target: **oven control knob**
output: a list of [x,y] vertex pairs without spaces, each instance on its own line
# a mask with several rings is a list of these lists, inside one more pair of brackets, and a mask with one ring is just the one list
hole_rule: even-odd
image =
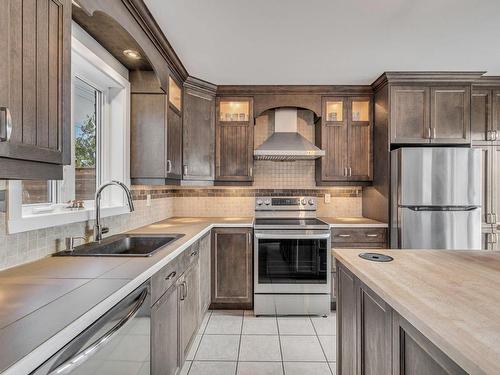
[[263,203],[262,199],[257,199],[257,201],[256,202],[258,206],[261,206]]
[[312,205],[311,206],[315,204],[313,203],[315,203],[313,199],[309,199],[308,203],[310,204],[308,205]]
[[271,204],[271,200],[270,199],[266,199],[264,202],[265,205],[270,205]]
[[305,198],[302,198],[301,203],[302,205],[306,205],[307,202]]

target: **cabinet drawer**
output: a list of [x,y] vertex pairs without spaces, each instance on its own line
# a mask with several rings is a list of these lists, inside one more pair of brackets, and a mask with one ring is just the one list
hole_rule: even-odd
[[331,240],[332,244],[338,244],[343,243],[347,244],[352,243],[381,243],[386,244],[386,228],[333,228],[332,233]]
[[152,276],[151,281],[151,286],[152,302],[154,303],[167,291],[169,287],[173,285],[177,279],[181,276],[184,271],[186,267],[186,259],[183,253],[178,256],[170,262],[154,275]]

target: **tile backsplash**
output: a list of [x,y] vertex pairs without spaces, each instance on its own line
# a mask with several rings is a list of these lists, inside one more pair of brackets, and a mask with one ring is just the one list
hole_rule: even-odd
[[[334,187],[330,188],[316,187],[314,160],[290,162],[254,161],[254,182],[252,187],[179,187],[167,186],[161,187],[133,186],[134,203],[136,208],[135,212],[103,219],[103,224],[110,227],[111,235],[136,228],[174,216],[199,216],[203,217],[218,216],[253,216],[255,197],[268,195],[313,196],[318,197],[318,216],[362,216],[362,189],[358,187]],[[6,213],[0,213],[0,270],[44,257],[66,248],[65,237],[86,235],[90,238],[93,221],[70,224],[15,234],[7,234],[7,217]],[[267,111],[255,121],[254,147],[258,146],[268,138],[274,130],[274,111]],[[298,131],[309,140],[314,142],[314,121],[312,111],[298,110]],[[151,194],[152,202],[150,207],[146,205],[146,195]],[[0,191],[7,188],[7,182],[0,180]],[[331,194],[331,203],[325,203],[324,194]]]

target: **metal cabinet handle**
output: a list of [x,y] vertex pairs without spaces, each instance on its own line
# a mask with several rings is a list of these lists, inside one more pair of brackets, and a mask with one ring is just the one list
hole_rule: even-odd
[[353,168],[349,167],[349,177],[353,176],[352,175],[352,169]]
[[377,237],[380,235],[376,234],[366,234],[366,237]]
[[182,302],[185,298],[185,292],[184,290],[185,286],[185,282],[183,282],[179,284],[180,289],[181,288],[180,295],[180,299]]
[[436,128],[432,128],[432,138],[435,139],[436,137]]
[[489,130],[488,130],[486,134],[486,140],[488,141],[493,140],[493,131]]
[[167,160],[167,173],[171,173],[172,171],[172,163],[168,158]]
[[429,126],[427,134],[427,138],[431,139],[432,137],[431,131],[432,131],[430,127]]
[[183,282],[184,286],[184,290],[185,294],[184,295],[184,300],[188,295],[188,286],[186,282],[185,281]]
[[349,234],[339,234],[337,235],[338,237],[347,238],[352,236]]
[[0,107],[0,114],[1,112],[0,121],[0,142],[7,142],[10,140],[12,129],[12,119],[10,111],[8,107]]
[[197,255],[198,253],[198,251],[194,250],[196,251],[191,252],[190,256],[192,257]]
[[129,321],[134,318],[145,301],[148,294],[147,290],[144,290],[139,297],[136,303],[134,303],[132,307],[126,315],[122,318],[106,333],[91,344],[86,348],[82,350],[50,372],[49,375],[54,375],[67,374],[73,371],[74,369],[82,364],[95,354],[99,349],[107,344],[113,337],[117,335],[122,327]]
[[183,167],[183,173],[184,175],[188,175],[188,166],[186,163]]
[[348,171],[347,167],[344,167],[344,174],[342,175],[347,176],[348,176],[348,174],[347,169]]
[[176,271],[174,271],[172,272],[164,279],[168,281],[169,280],[173,279],[176,275]]
[[253,167],[250,167],[249,170],[249,176],[252,177],[253,177]]

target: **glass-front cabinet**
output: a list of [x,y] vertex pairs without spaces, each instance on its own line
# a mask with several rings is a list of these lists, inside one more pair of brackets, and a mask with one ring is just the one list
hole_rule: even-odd
[[216,108],[216,175],[215,180],[217,184],[250,185],[253,179],[253,132],[254,128],[253,113],[253,98],[249,97],[217,97]]
[[323,97],[321,129],[319,133],[321,138],[316,140],[327,155],[317,160],[317,171],[316,180],[318,185],[329,185],[342,184],[346,182],[368,182],[372,180],[372,162],[371,158],[372,148],[371,140],[372,126],[372,102],[371,96],[342,96],[332,97]]

